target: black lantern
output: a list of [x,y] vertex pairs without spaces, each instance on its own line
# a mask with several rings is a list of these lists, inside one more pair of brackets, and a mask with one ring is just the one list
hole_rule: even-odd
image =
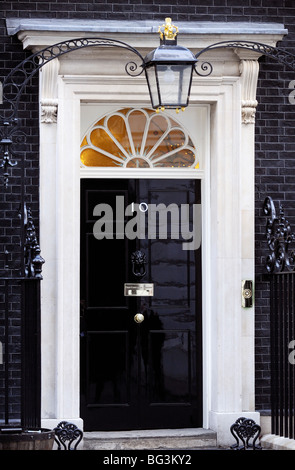
[[178,28],[171,24],[171,19],[167,17],[165,25],[159,27],[161,42],[159,47],[146,55],[143,65],[145,72],[151,100],[152,107],[158,111],[165,108],[174,109],[178,112],[188,106],[193,71],[197,60],[193,53],[189,49],[177,45],[177,38]]

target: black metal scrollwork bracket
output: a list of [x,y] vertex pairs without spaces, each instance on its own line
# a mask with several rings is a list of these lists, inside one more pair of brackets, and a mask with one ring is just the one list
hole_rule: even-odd
[[[140,52],[128,44],[117,39],[95,38],[78,38],[61,42],[45,48],[29,56],[10,72],[3,81],[3,112],[0,116],[0,124],[6,130],[2,131],[2,139],[0,143],[2,150],[2,160],[0,167],[4,169],[4,181],[6,186],[8,181],[8,166],[15,166],[15,163],[11,161],[9,150],[12,142],[11,137],[13,131],[7,129],[7,126],[11,126],[19,123],[17,116],[21,96],[26,86],[34,74],[50,61],[63,55],[83,48],[92,47],[118,47],[129,51],[137,56],[141,63],[131,61],[126,64],[125,69],[130,76],[138,76],[144,71],[144,59]],[[284,64],[295,71],[295,56],[288,52],[265,44],[248,41],[222,41],[211,45],[201,50],[194,56],[198,59],[203,54],[209,51],[220,48],[245,49],[264,55],[268,56]],[[212,66],[208,61],[201,63],[197,63],[195,67],[195,72],[201,76],[207,76],[211,74],[212,70]]]
[[79,38],[61,42],[45,48],[29,56],[16,67],[4,78],[2,86],[3,103],[2,110],[0,114],[0,168],[4,168],[4,183],[7,188],[9,175],[8,168],[18,164],[11,160],[13,139],[12,138],[15,132],[19,130],[20,121],[18,118],[18,113],[20,106],[20,99],[25,88],[35,74],[45,65],[49,62],[65,54],[88,47],[116,47],[125,49],[136,55],[141,62],[129,61],[125,66],[126,73],[131,76],[139,76],[144,70],[142,66],[144,60],[140,52],[128,44],[118,40],[102,38]]
[[196,54],[196,58],[198,58],[203,54],[211,50],[223,48],[239,49],[243,49],[269,57],[285,65],[289,68],[295,71],[295,55],[287,51],[265,44],[252,41],[222,41],[217,43],[212,44],[200,51]]
[[[138,56],[141,61],[141,66],[143,62],[143,58],[139,51],[128,44],[118,40],[102,38],[79,38],[65,41],[63,41],[47,47],[35,53],[28,57],[12,70],[3,81],[3,102],[12,105],[11,113],[8,119],[6,114],[6,121],[15,119],[18,108],[19,101],[24,89],[34,74],[49,62],[65,54],[88,47],[116,47],[126,49]],[[132,76],[140,75],[143,71],[142,67],[138,72],[139,65],[132,61],[126,64],[125,69],[128,74]],[[2,120],[5,118],[2,115]]]
[[294,241],[295,237],[294,233],[291,232],[291,227],[287,219],[285,218],[283,206],[280,205],[279,215],[277,216],[274,204],[271,197],[266,197],[263,206],[264,214],[268,217],[266,225],[266,235],[268,246],[271,252],[267,257],[266,262],[266,268],[269,273],[274,273],[294,270],[294,265],[295,255],[294,251],[289,252],[290,243]]
[[[58,426],[54,429],[55,433],[55,442],[57,443],[58,449],[56,450],[63,450],[76,450],[83,437],[83,432],[75,424],[63,421],[58,424]],[[72,448],[73,441],[76,441],[73,447]]]
[[233,450],[262,450],[261,446],[257,441],[259,437],[261,432],[261,428],[254,420],[243,417],[239,417],[236,421],[230,428],[230,431],[237,443],[230,447]]

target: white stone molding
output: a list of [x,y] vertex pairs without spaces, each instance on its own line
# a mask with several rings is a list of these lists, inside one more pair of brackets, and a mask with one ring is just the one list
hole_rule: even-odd
[[257,108],[258,103],[256,99],[256,94],[257,84],[259,69],[259,64],[257,60],[241,60],[240,67],[241,74],[242,98],[241,102],[242,114],[242,123],[247,124],[254,124],[255,122],[256,106]]
[[[12,35],[16,34],[26,48],[35,51],[52,44],[77,37],[89,37],[93,36],[117,38],[138,47],[150,48],[159,46],[159,38],[157,32],[160,21],[148,20],[130,21],[78,19],[50,19],[43,18],[42,22],[34,18],[16,18],[6,18],[7,34]],[[283,24],[275,23],[224,22],[202,22],[185,21],[178,24],[181,41],[187,48],[204,48],[219,41],[225,41],[234,39],[244,41],[254,37],[255,41],[273,46],[289,32]]]
[[41,101],[40,99],[41,110],[40,114],[42,123],[56,123],[57,121],[58,102],[57,97],[57,79],[59,71],[59,59],[54,59],[47,63],[41,70]]

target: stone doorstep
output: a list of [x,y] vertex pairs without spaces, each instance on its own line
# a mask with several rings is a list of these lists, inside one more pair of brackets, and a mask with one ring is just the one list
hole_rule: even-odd
[[217,440],[215,431],[199,428],[198,429],[160,430],[119,431],[115,432],[84,432],[83,441],[81,444],[81,450],[137,450],[148,449],[152,450],[165,449],[189,449],[212,448],[217,447]]
[[294,439],[286,438],[272,434],[265,434],[261,439],[261,444],[263,449],[270,450],[295,450],[295,441]]

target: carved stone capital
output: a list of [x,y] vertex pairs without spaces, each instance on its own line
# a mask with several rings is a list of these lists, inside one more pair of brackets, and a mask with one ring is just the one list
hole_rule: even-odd
[[40,102],[41,106],[41,123],[53,123],[57,122],[58,101],[57,98],[57,81],[59,69],[59,59],[54,59],[46,64],[43,68],[41,74],[41,98]]
[[242,119],[243,124],[255,124],[255,118],[256,108],[258,104],[256,97],[257,82],[258,78],[259,68],[259,64],[257,60],[250,60],[241,60],[240,65],[240,69],[242,81],[242,92],[241,90],[242,98],[241,103]]
[[242,110],[242,121],[244,124],[255,123],[255,120],[256,108],[258,104],[257,100],[242,100],[241,104]]
[[58,99],[51,99],[47,98],[49,99],[43,99],[41,102],[41,122],[44,123],[52,123],[57,122]]

